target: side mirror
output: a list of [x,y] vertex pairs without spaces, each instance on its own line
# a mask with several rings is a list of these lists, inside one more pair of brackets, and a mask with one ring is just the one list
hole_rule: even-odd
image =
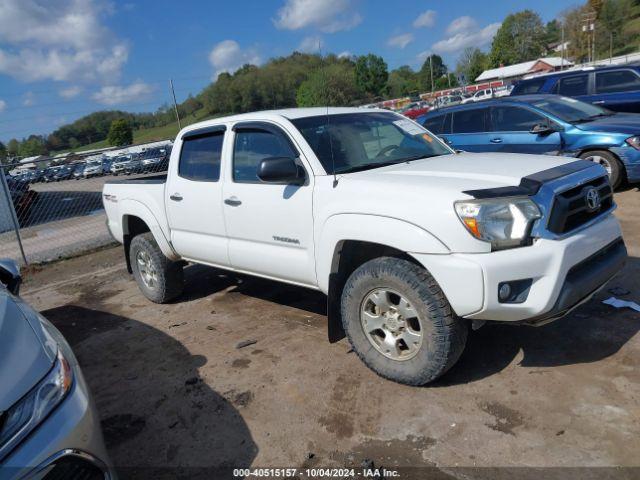
[[295,159],[288,157],[270,157],[262,160],[259,166],[257,174],[258,178],[264,182],[278,184],[291,184],[302,185],[305,181],[305,176],[304,169],[296,163]]
[[553,127],[547,124],[544,124],[540,123],[542,124],[537,124],[532,127],[530,131],[530,133],[540,135],[546,135],[552,133],[556,131]]
[[7,289],[13,294],[18,295],[22,279],[19,267],[16,262],[10,259],[0,259],[0,282],[6,285]]

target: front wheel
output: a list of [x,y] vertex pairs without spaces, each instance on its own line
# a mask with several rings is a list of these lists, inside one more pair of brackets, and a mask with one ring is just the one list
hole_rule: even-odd
[[464,349],[469,328],[464,320],[455,316],[444,294],[435,280],[426,270],[406,260],[389,257],[382,257],[366,262],[354,271],[347,281],[342,295],[341,308],[343,327],[354,350],[365,364],[382,377],[407,385],[424,385],[440,377],[455,364]]
[[608,151],[604,150],[598,151],[591,151],[580,154],[580,158],[597,163],[604,167],[608,174],[611,186],[614,190],[620,186],[624,177],[624,167],[615,155]]
[[182,293],[184,284],[182,263],[169,260],[162,252],[151,233],[147,232],[132,238],[129,254],[133,275],[142,293],[150,300],[155,303],[166,303],[176,298]]

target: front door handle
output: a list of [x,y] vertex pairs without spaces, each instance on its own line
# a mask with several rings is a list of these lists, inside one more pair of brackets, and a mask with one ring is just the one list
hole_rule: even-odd
[[241,205],[242,202],[238,199],[235,197],[231,197],[224,200],[224,203],[230,206],[237,206]]
[[489,140],[491,141],[489,142],[494,143],[502,143],[502,139],[500,138],[493,138]]
[[174,193],[172,196],[171,194],[169,198],[174,201],[182,201],[183,199],[183,197],[178,193]]

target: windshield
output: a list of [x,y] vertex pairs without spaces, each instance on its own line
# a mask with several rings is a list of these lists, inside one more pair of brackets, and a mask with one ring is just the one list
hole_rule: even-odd
[[567,122],[572,123],[588,121],[599,117],[612,115],[614,113],[600,107],[571,98],[558,96],[553,98],[548,98],[532,101],[532,105]]
[[313,150],[328,174],[353,172],[429,157],[453,153],[453,152],[421,126],[410,120],[392,113],[380,112],[358,113],[324,115],[295,119],[291,121],[300,131]]

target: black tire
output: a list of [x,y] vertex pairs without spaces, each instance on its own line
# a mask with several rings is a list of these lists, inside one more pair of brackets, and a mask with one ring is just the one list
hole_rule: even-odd
[[624,167],[618,158],[611,152],[604,150],[595,150],[582,153],[579,157],[586,160],[596,161],[606,168],[608,164],[609,176],[611,186],[615,190],[621,185],[625,178],[625,171]]
[[[380,376],[399,383],[411,385],[424,385],[440,377],[456,363],[465,347],[468,331],[468,325],[466,321],[455,316],[446,297],[433,277],[424,269],[407,260],[389,257],[381,257],[366,262],[354,271],[348,279],[343,290],[341,302],[341,315],[344,329],[353,349],[364,363]],[[395,360],[387,357],[376,349],[365,333],[360,320],[361,310],[364,301],[371,292],[381,288],[387,288],[399,293],[410,303],[420,319],[423,338],[421,343],[413,357],[405,360]]]
[[[163,254],[151,233],[146,233],[135,236],[131,242],[129,253],[133,275],[141,291],[145,297],[155,303],[166,303],[180,296],[183,291],[184,284],[183,267],[182,262],[175,262],[170,260]],[[154,269],[155,279],[150,285],[146,283],[141,272],[141,267],[137,259],[140,252],[143,257],[146,253]]]

